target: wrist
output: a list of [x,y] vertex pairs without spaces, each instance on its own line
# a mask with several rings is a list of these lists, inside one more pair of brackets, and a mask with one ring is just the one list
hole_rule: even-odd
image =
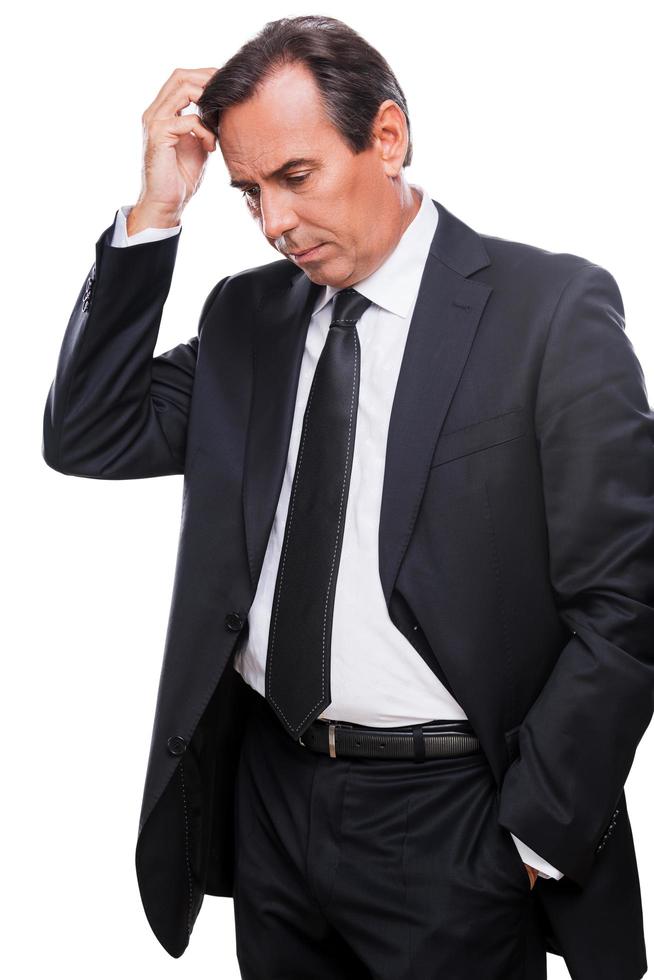
[[126,233],[130,237],[147,228],[169,228],[177,226],[180,222],[182,210],[173,211],[145,203],[133,205],[126,219]]

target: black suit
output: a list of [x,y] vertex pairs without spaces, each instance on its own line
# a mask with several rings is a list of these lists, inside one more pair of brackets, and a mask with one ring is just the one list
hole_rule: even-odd
[[[646,969],[638,875],[623,788],[636,748],[651,718],[654,686],[654,423],[640,366],[625,334],[620,292],[609,273],[583,259],[477,234],[436,202],[439,219],[409,331],[390,422],[379,536],[380,579],[391,619],[462,705],[481,742],[498,784],[500,822],[565,874],[561,881],[540,880],[535,888],[552,949],[563,953],[575,978],[639,978]],[[304,339],[319,288],[285,259],[222,279],[202,307],[198,336],[153,359],[160,318],[170,284],[179,237],[125,248],[111,248],[111,227],[97,240],[95,264],[71,315],[45,413],[43,454],[49,465],[64,473],[109,480],[185,473],[178,562],[137,843],[137,876],[150,925],[171,956],[182,955],[205,894],[232,895],[233,780],[246,708],[230,659],[247,636],[247,614],[255,593],[284,471]]]

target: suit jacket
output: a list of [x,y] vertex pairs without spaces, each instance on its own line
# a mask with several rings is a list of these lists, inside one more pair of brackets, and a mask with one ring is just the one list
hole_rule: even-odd
[[[640,365],[625,332],[621,295],[611,274],[585,259],[478,234],[436,201],[439,217],[407,339],[390,421],[379,532],[379,574],[390,617],[463,707],[480,739],[497,784],[498,821],[566,874],[562,881],[539,880],[534,891],[551,951],[562,954],[575,978],[641,978],[646,966],[638,872],[623,788],[636,748],[652,716],[654,684],[654,422]],[[203,305],[196,337],[154,358],[153,354],[180,236],[121,249],[110,247],[113,225],[96,242],[96,259],[73,308],[45,409],[43,455],[49,465],[62,473],[108,480],[184,474],[179,550],[136,847],[136,871],[146,915],[159,941],[175,958],[184,952],[205,894],[232,895],[234,776],[250,698],[231,661],[247,637],[248,619],[281,486],[305,335],[319,288],[286,258],[227,277],[216,283]]]

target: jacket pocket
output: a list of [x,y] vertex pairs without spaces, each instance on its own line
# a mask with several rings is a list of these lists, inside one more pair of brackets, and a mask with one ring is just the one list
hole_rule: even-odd
[[504,733],[506,752],[509,765],[519,756],[519,732],[522,725],[517,725]]
[[524,409],[515,409],[508,412],[489,418],[481,420],[461,428],[441,433],[432,461],[432,468],[448,461],[498,445],[520,437],[527,432],[527,418]]

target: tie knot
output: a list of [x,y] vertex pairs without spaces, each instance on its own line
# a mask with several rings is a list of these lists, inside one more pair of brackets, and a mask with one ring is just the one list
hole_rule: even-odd
[[355,289],[348,287],[335,294],[333,299],[332,318],[332,325],[336,324],[341,325],[354,325],[370,305],[372,301],[356,291]]

